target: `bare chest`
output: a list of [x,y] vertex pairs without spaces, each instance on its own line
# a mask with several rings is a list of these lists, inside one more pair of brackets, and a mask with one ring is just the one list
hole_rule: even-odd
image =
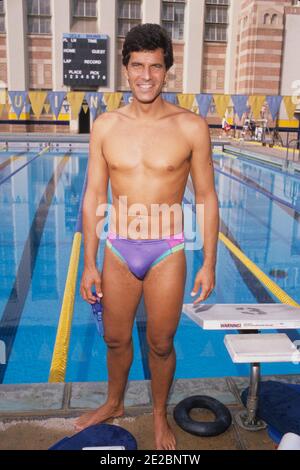
[[105,140],[103,147],[103,153],[111,171],[136,171],[141,170],[164,171],[172,172],[180,168],[190,158],[190,151],[188,143],[180,132],[175,127],[162,125],[148,126],[121,125],[116,128]]

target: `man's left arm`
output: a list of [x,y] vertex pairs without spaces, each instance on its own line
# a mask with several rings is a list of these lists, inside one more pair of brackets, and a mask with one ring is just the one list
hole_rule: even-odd
[[[192,140],[192,150],[191,167],[190,171],[195,193],[195,199],[198,225],[204,223],[204,227],[202,231],[204,238],[204,260],[203,265],[196,276],[193,289],[191,295],[195,298],[201,286],[201,295],[193,302],[196,304],[203,301],[209,297],[215,285],[215,273],[219,227],[219,215],[218,200],[215,188],[214,175],[210,134],[208,126],[206,122],[203,118],[197,117],[193,124],[194,130]],[[204,222],[202,215],[204,207]]]

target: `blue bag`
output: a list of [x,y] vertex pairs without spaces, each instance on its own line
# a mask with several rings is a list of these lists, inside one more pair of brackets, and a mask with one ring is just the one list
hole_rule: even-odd
[[137,442],[133,435],[125,429],[119,426],[107,424],[97,424],[89,427],[70,437],[66,437],[53,445],[47,450],[80,450],[87,447],[118,446],[122,446],[126,450],[137,450]]
[[[291,432],[300,435],[300,389],[294,385],[275,381],[261,381],[259,387],[259,401],[258,405],[257,416],[267,423],[274,430],[281,435]],[[243,404],[246,406],[249,387],[242,392],[241,397]]]
[[103,321],[102,317],[103,311],[103,307],[101,303],[101,301],[96,295],[95,291],[94,293],[93,291],[93,295],[97,297],[97,300],[95,303],[91,305],[92,309],[93,317],[95,321],[97,328],[98,332],[102,337],[104,334]]

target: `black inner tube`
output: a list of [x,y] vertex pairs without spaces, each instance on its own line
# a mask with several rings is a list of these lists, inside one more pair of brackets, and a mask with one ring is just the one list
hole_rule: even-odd
[[[191,434],[200,436],[209,437],[216,436],[226,431],[231,424],[232,420],[231,414],[226,406],[214,398],[206,396],[193,396],[185,399],[178,404],[176,406],[173,413],[176,423],[185,431]],[[202,408],[207,409],[214,413],[216,419],[212,422],[202,422],[193,420],[189,415],[190,411],[195,408]]]

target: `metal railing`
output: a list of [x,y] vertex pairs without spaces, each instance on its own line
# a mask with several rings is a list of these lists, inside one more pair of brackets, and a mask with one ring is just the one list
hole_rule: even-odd
[[298,151],[298,160],[296,161],[299,161],[300,151],[299,147],[298,149],[300,143],[300,139],[292,139],[292,140],[288,142],[287,146],[286,157],[284,164],[284,168],[288,168],[289,164],[289,155],[292,143],[293,144],[295,144],[293,152],[293,155],[292,162],[295,162],[295,158],[296,150]]

